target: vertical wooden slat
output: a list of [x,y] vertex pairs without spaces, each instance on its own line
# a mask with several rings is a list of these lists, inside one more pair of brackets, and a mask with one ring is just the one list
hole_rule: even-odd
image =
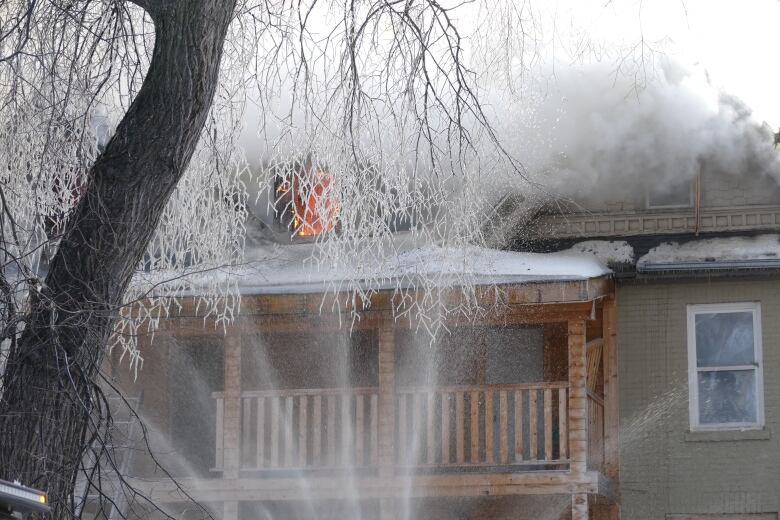
[[322,419],[321,414],[322,400],[320,395],[313,396],[312,427],[312,464],[318,466],[321,462],[321,439]]
[[515,426],[514,430],[515,434],[515,461],[518,462],[524,460],[524,450],[523,427],[523,390],[514,390],[514,405],[515,411],[514,418]]
[[507,393],[504,389],[499,392],[499,441],[500,463],[505,465],[508,461],[508,402]]
[[567,388],[559,388],[559,459],[568,459],[568,442],[567,419]]
[[486,463],[491,464],[494,462],[494,418],[493,395],[493,391],[489,388],[485,390],[485,455]]
[[304,395],[299,398],[299,411],[298,434],[298,453],[299,467],[307,467],[307,461],[308,428],[307,422],[308,414],[308,397]]
[[412,417],[411,430],[413,438],[412,439],[412,448],[413,450],[411,462],[414,464],[421,462],[420,456],[421,452],[421,445],[422,427],[421,423],[422,411],[422,404],[423,394],[418,392],[417,392],[412,395]]
[[450,461],[450,393],[441,393],[441,438],[442,452],[441,463],[447,465]]
[[465,461],[465,433],[464,392],[456,392],[456,460],[458,464],[463,464]]
[[379,463],[379,452],[378,445],[379,447],[378,426],[378,406],[379,396],[376,394],[372,394],[370,398],[370,457],[371,465],[376,467]]
[[435,460],[436,439],[435,436],[435,424],[434,422],[436,417],[435,400],[435,393],[432,388],[427,394],[427,407],[426,412],[427,426],[426,439],[427,443],[426,458],[428,464],[433,464]]
[[538,435],[537,416],[538,412],[537,389],[531,389],[529,393],[529,456],[530,460],[537,460],[538,442]]
[[284,423],[285,427],[283,431],[285,436],[284,443],[284,461],[283,466],[289,467],[294,465],[293,454],[293,437],[294,439],[293,430],[293,407],[294,403],[293,396],[287,396],[285,399],[285,404]]
[[336,451],[336,395],[327,395],[327,428],[326,432],[327,436],[327,451],[326,456],[328,465],[333,466],[337,464]]
[[241,445],[241,452],[240,463],[242,467],[245,467],[244,462],[248,460],[248,456],[251,426],[251,421],[252,399],[247,397],[241,398],[242,404],[242,428],[240,433]]
[[342,439],[341,451],[343,464],[347,467],[351,462],[352,435],[351,412],[351,395],[344,393],[341,397],[341,425]]
[[271,438],[271,444],[270,463],[271,467],[277,467],[279,463],[279,407],[280,405],[278,397],[271,397],[271,415],[270,422],[271,430],[270,434]]
[[256,468],[262,468],[265,463],[265,398],[261,396],[257,398],[256,408],[257,406],[257,424],[256,447]]
[[216,428],[215,465],[216,469],[222,469],[223,465],[223,432],[224,402],[223,398],[218,398],[216,401],[216,417],[217,421]]
[[471,430],[470,463],[479,463],[479,391],[472,391],[470,394],[470,407],[471,413],[470,417],[471,421]]
[[400,464],[406,464],[406,449],[408,444],[407,427],[407,398],[408,394],[403,393],[398,395],[398,435],[397,450]]
[[545,460],[549,461],[553,459],[552,449],[553,445],[552,432],[553,419],[552,408],[552,390],[547,387],[544,391],[544,436],[545,436],[544,440]]
[[354,432],[355,454],[355,464],[362,467],[364,459],[364,397],[362,394],[355,397],[356,404],[355,415],[355,428]]

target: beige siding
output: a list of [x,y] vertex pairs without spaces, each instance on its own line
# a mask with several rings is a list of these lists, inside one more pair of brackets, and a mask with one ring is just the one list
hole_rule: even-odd
[[[780,509],[780,279],[745,280],[723,280],[626,285],[619,289],[619,325],[621,404],[621,484],[623,520],[663,520],[667,514],[737,513],[776,512]],[[686,304],[731,302],[760,301],[762,306],[765,410],[767,432],[720,435],[689,434],[687,373]]]

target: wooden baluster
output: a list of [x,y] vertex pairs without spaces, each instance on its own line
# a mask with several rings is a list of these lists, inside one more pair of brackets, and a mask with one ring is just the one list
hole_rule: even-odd
[[514,430],[515,436],[515,461],[518,462],[524,460],[524,450],[523,427],[523,390],[514,390],[515,426]]
[[421,453],[422,421],[422,406],[423,394],[418,392],[413,394],[413,415],[412,419],[413,447],[413,464],[415,465],[422,462]]
[[321,462],[321,437],[322,419],[321,415],[322,399],[320,395],[314,395],[313,400],[312,427],[312,465],[319,466]]
[[568,451],[567,446],[568,442],[567,419],[567,404],[568,400],[566,388],[559,388],[559,459],[568,459]]
[[245,467],[244,463],[248,458],[248,454],[250,443],[251,419],[252,399],[248,397],[241,398],[242,404],[242,427],[240,435],[241,446],[240,453],[240,463],[242,467]]
[[407,427],[407,394],[402,393],[398,395],[398,443],[396,447],[397,449],[398,462],[404,466],[406,463],[406,449],[408,444]]
[[441,425],[441,436],[442,452],[441,463],[445,465],[450,463],[450,393],[441,393],[441,412],[442,416]]
[[224,430],[223,426],[224,416],[224,401],[222,397],[216,399],[216,415],[217,423],[216,427],[215,452],[215,465],[216,469],[222,469],[224,460],[223,441],[223,434]]
[[544,437],[545,460],[549,461],[553,459],[552,449],[553,445],[552,432],[552,389],[546,388],[544,391]]
[[362,466],[364,458],[364,396],[361,394],[355,397],[356,402],[354,439],[355,447],[355,462],[356,466]]
[[279,397],[274,396],[270,398],[271,400],[271,444],[270,463],[271,467],[277,467],[279,463],[279,407],[280,409]]
[[507,393],[504,389],[499,392],[499,440],[500,462],[502,464],[508,464],[508,404]]
[[372,466],[377,466],[379,463],[379,452],[378,429],[378,394],[372,394],[370,400],[370,462]]
[[302,468],[307,466],[307,454],[308,432],[307,422],[308,414],[308,397],[304,395],[299,398],[299,412],[298,435],[298,444],[299,466]]
[[471,413],[471,435],[470,458],[470,462],[474,464],[479,462],[479,391],[473,391],[470,393],[471,399],[470,407]]
[[426,411],[427,417],[427,435],[426,439],[427,443],[427,463],[432,465],[435,461],[436,440],[435,435],[435,423],[434,423],[436,415],[435,402],[435,392],[431,389],[427,395],[427,407]]
[[464,396],[464,392],[456,392],[456,460],[458,464],[464,464],[465,460],[465,429]]
[[265,405],[265,398],[261,396],[257,398],[257,425],[256,448],[256,468],[262,468],[265,464]]
[[537,452],[538,450],[538,428],[537,424],[538,412],[537,389],[531,389],[529,395],[529,440],[530,444],[529,449],[529,456],[530,460],[538,460]]
[[293,452],[293,404],[294,406],[293,396],[287,396],[285,399],[285,412],[284,423],[285,427],[284,432],[285,437],[284,442],[284,462],[283,466],[290,467],[294,465]]
[[487,464],[494,464],[494,417],[493,394],[493,390],[488,388],[485,392],[485,456]]
[[349,466],[351,463],[352,432],[351,423],[351,395],[344,393],[341,397],[341,421],[342,443],[341,449],[342,451],[342,459],[344,466]]
[[336,450],[336,395],[331,394],[327,396],[327,460],[328,465],[333,466],[337,465]]

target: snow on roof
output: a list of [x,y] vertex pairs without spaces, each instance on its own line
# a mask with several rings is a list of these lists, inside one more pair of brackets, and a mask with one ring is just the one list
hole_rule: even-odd
[[239,283],[243,294],[270,293],[317,292],[325,290],[331,284],[349,280],[380,280],[380,288],[393,288],[400,279],[404,283],[417,278],[439,280],[454,279],[469,279],[478,284],[581,280],[602,276],[612,272],[591,255],[569,251],[549,254],[504,251],[471,246],[459,248],[434,246],[425,246],[383,258],[382,266],[358,266],[348,269],[313,263],[312,258],[313,244],[266,246],[249,251],[247,264],[239,274]]
[[605,265],[610,264],[629,263],[633,263],[635,257],[633,247],[625,241],[588,240],[576,243],[570,248],[561,252],[589,254],[593,256]]
[[680,244],[676,242],[670,242],[664,243],[652,249],[637,261],[638,267],[650,264],[659,264],[743,261],[764,260],[773,260],[780,259],[780,236],[776,234],[766,234],[753,237],[741,237],[717,238],[696,240]]

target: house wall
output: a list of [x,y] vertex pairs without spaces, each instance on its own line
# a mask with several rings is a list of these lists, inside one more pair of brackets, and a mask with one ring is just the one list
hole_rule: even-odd
[[[620,357],[621,467],[622,520],[663,520],[666,514],[777,512],[780,508],[780,318],[780,279],[732,279],[622,285],[618,292],[619,338]],[[726,435],[689,433],[686,316],[686,304],[740,302],[760,300],[762,312],[763,367],[766,428],[764,432],[734,433]]]
[[706,232],[735,232],[759,229],[768,230],[780,228],[780,183],[777,179],[758,173],[739,175],[705,170],[701,177],[701,202],[698,222],[693,204],[688,207],[670,208],[647,208],[645,199],[646,187],[632,178],[618,179],[611,183],[608,192],[600,185],[591,193],[578,193],[574,195],[576,204],[561,214],[561,205],[555,205],[548,214],[537,216],[530,233],[548,237],[608,237],[650,234]]

